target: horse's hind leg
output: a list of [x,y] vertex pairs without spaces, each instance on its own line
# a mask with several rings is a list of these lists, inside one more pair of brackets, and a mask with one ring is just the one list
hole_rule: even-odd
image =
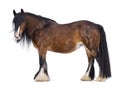
[[86,72],[85,75],[82,76],[81,80],[84,81],[90,81],[94,79],[95,72],[94,69],[94,58],[96,54],[95,50],[88,50],[86,47],[86,51],[88,58],[88,67]]

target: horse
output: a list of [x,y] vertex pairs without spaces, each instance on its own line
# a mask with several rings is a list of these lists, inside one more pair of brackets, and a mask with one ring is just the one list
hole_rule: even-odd
[[95,76],[94,64],[94,60],[96,60],[98,64],[99,70],[99,74],[97,78],[95,79],[98,81],[105,81],[106,79],[111,77],[111,68],[110,63],[108,50],[106,38],[106,35],[103,27],[99,24],[94,23],[90,21],[84,20],[82,20],[66,24],[60,24],[53,20],[48,18],[28,12],[24,12],[24,11],[22,8],[21,10],[18,14],[14,9],[13,12],[14,17],[13,19],[14,29],[13,27],[14,32],[14,36],[17,43],[21,41],[28,43],[32,42],[34,46],[38,51],[39,55],[39,69],[37,73],[35,74],[34,79],[34,80],[38,82],[42,82],[49,81],[50,79],[48,72],[46,59],[46,55],[47,51],[51,51],[61,53],[69,53],[77,49],[82,45],[84,45],[88,59],[88,65],[87,69],[85,73],[82,77],[81,80],[84,81],[89,81],[94,80]]

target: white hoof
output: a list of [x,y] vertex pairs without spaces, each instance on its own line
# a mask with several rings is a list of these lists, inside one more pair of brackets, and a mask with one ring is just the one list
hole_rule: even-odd
[[92,80],[89,76],[85,74],[86,75],[82,76],[81,80],[84,81],[91,81]]
[[96,81],[102,82],[106,81],[107,78],[98,77],[97,76]]
[[48,81],[50,80],[48,75],[45,73],[44,74],[44,69],[42,67],[40,72],[35,79],[35,81],[39,82],[43,82]]

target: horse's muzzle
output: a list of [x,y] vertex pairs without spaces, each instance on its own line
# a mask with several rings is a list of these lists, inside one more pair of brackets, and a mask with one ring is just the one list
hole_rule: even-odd
[[16,33],[14,34],[15,38],[16,42],[17,40],[17,44],[21,39],[23,37],[19,34]]

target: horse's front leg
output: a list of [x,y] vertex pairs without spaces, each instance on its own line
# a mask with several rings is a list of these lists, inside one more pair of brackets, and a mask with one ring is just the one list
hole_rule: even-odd
[[50,80],[49,77],[47,69],[47,64],[45,54],[47,53],[42,54],[42,52],[41,54],[39,50],[39,69],[34,78],[36,80],[34,81],[40,82],[49,81]]

